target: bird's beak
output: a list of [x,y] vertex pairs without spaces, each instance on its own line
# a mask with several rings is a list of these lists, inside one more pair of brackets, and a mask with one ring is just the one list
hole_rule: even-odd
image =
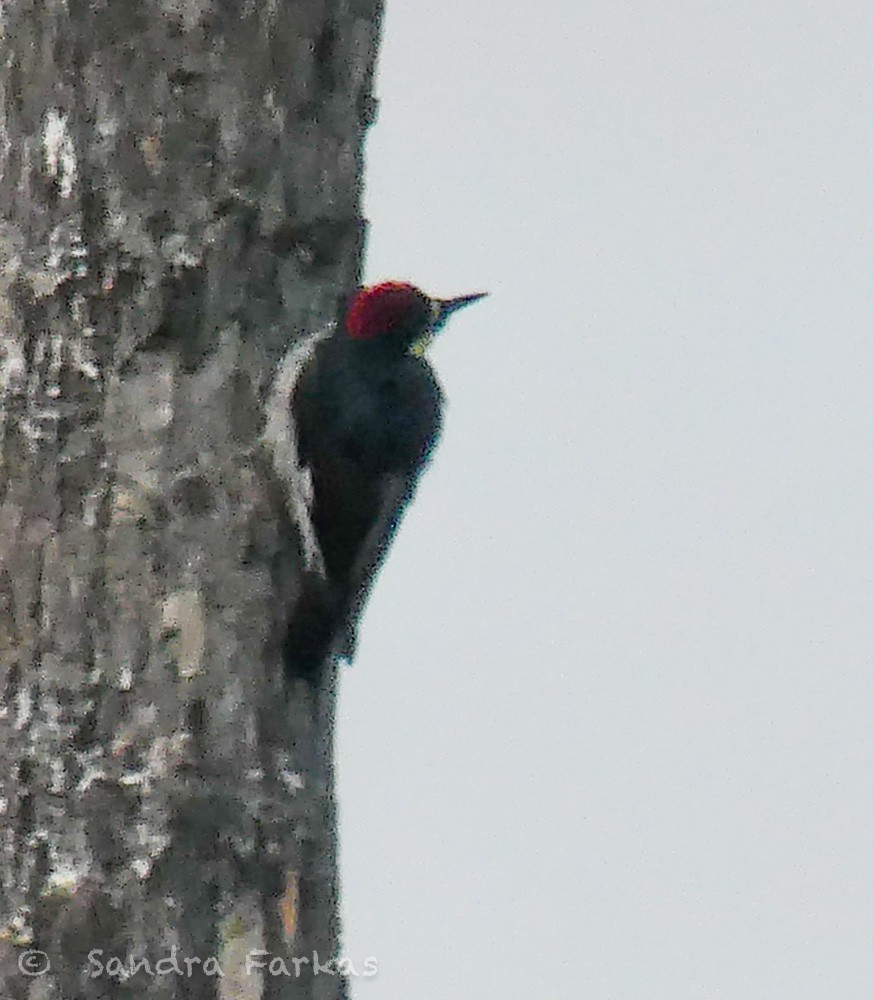
[[435,321],[434,326],[438,328],[454,313],[460,309],[468,305],[480,300],[488,295],[487,291],[465,295],[446,300],[435,300]]
[[431,300],[433,317],[429,331],[414,343],[411,349],[413,354],[420,357],[424,354],[433,338],[447,321],[452,314],[464,307],[485,297],[490,293],[483,292],[469,294],[445,300],[435,299]]

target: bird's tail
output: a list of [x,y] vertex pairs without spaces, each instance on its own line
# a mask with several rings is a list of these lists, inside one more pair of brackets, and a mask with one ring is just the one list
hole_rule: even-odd
[[[301,678],[313,683],[317,683],[325,664],[332,655],[345,655],[345,648],[337,648],[337,637],[345,637],[347,611],[344,602],[338,596],[335,589],[316,571],[304,575],[301,592],[292,611],[287,633],[283,658],[287,679]],[[347,644],[343,638],[343,647]]]

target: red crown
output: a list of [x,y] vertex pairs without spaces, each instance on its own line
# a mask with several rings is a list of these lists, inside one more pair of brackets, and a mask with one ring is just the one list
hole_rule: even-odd
[[346,318],[346,326],[349,336],[354,339],[370,339],[391,331],[407,319],[410,315],[427,307],[428,299],[419,289],[409,283],[394,281],[387,281],[358,291],[351,303]]

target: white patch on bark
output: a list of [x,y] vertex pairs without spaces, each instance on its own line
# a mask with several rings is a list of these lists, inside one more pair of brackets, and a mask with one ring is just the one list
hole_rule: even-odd
[[164,238],[161,244],[161,254],[165,261],[173,267],[186,268],[196,267],[202,263],[201,257],[189,250],[189,239],[187,235],[182,233],[174,233]]
[[18,689],[16,696],[16,717],[14,725],[17,731],[21,731],[26,728],[32,717],[32,709],[33,711],[32,699],[29,687],[25,686]]
[[[176,732],[169,736],[155,738],[148,749],[143,766],[138,769],[128,768],[117,779],[118,784],[124,787],[139,788],[144,796],[149,797],[155,785],[161,783],[177,770],[187,757],[187,751],[192,737],[186,732]],[[148,706],[142,713],[142,723],[132,735],[131,746],[149,730],[148,719],[154,724],[154,706]],[[123,750],[124,740],[117,745]],[[114,744],[113,753],[117,752]]]
[[[35,451],[39,441],[56,439],[59,416],[58,406],[55,401],[60,394],[59,379],[62,363],[63,338],[59,335],[43,332],[35,339],[34,354],[26,389],[27,415],[21,419],[19,426]],[[48,357],[48,370],[44,377],[43,366]]]
[[[6,125],[6,120],[0,121],[0,162],[5,173],[8,168],[8,163],[9,155],[13,148]],[[8,99],[5,85],[0,85],[0,101],[3,107],[8,107]],[[0,6],[0,25],[2,25],[2,6]],[[3,36],[3,32],[0,29],[0,40]]]
[[33,943],[34,933],[30,923],[31,911],[27,905],[19,907],[15,914],[0,929],[0,941],[7,941],[16,946],[26,946]]
[[179,677],[189,678],[201,673],[206,641],[206,620],[200,595],[197,590],[186,590],[172,593],[164,601],[162,609],[162,626],[164,630],[173,633],[167,642],[175,661]]
[[4,336],[0,344],[0,391],[4,396],[11,393],[20,393],[26,381],[26,366],[23,341],[18,338]]
[[145,880],[150,874],[155,861],[159,858],[170,845],[172,841],[170,836],[162,830],[157,829],[147,822],[138,822],[135,827],[135,843],[140,850],[137,856],[132,859],[131,864],[139,879]]
[[217,981],[219,1000],[260,1000],[263,994],[264,978],[259,963],[269,963],[271,956],[266,951],[263,917],[260,898],[253,894],[249,894],[233,902],[233,908],[221,922],[218,929],[219,951],[218,958],[223,974]]
[[82,884],[90,873],[90,867],[67,856],[62,857],[53,845],[50,851],[52,866],[48,874],[42,894],[44,896],[72,896]]
[[35,297],[42,298],[51,296],[65,282],[74,277],[84,277],[87,273],[87,249],[84,244],[79,229],[80,222],[74,219],[68,219],[54,227],[49,235],[49,245],[44,267],[34,270],[27,276]]
[[117,474],[121,484],[115,488],[114,510],[121,517],[127,512],[136,517],[149,514],[148,494],[161,489],[164,435],[173,418],[173,398],[175,371],[170,358],[151,356],[148,369],[125,377],[124,381],[114,378],[109,388],[108,420],[121,419],[122,413],[128,430],[122,439],[124,450],[117,455]]
[[184,29],[188,31],[195,29],[201,20],[205,12],[209,8],[211,0],[161,0],[161,5],[167,14],[175,17],[182,22]]
[[290,794],[294,795],[305,788],[305,781],[301,773],[297,771],[287,770],[282,769],[277,773],[283,785]]
[[101,91],[97,96],[97,103],[95,119],[95,128],[100,137],[104,139],[112,139],[118,134],[120,126],[119,118],[112,109],[112,103],[109,95]]
[[264,95],[263,102],[266,109],[270,115],[276,127],[277,133],[282,133],[285,128],[287,115],[284,107],[282,107],[276,102],[274,89],[268,89]]
[[77,794],[82,794],[88,791],[95,782],[108,780],[106,771],[102,768],[89,765],[88,769],[85,770],[82,777],[76,787]]
[[261,441],[271,452],[274,471],[284,487],[288,513],[300,530],[306,569],[326,575],[323,558],[316,536],[310,513],[313,499],[313,490],[310,472],[300,464],[296,433],[291,414],[291,405],[298,381],[306,364],[312,359],[316,347],[334,331],[332,323],[289,350],[278,366],[266,406],[267,421]]
[[71,303],[71,315],[80,335],[73,340],[70,345],[70,361],[74,369],[90,380],[95,380],[99,377],[100,371],[94,358],[93,347],[93,338],[95,334],[95,328],[88,321],[86,300],[84,295],[80,293],[73,296]]
[[49,767],[51,774],[51,779],[48,789],[50,794],[57,795],[63,795],[66,783],[66,770],[63,758],[57,757],[50,760]]
[[90,529],[97,525],[97,519],[101,504],[104,498],[104,487],[101,486],[99,489],[86,493],[83,502],[83,526]]
[[49,341],[49,365],[46,377],[45,393],[51,399],[58,399],[61,395],[60,377],[63,366],[63,337],[58,334],[52,334]]
[[56,109],[49,109],[46,114],[43,134],[46,168],[49,175],[58,180],[60,193],[63,198],[71,198],[77,174],[77,164],[74,145],[69,131],[67,115]]

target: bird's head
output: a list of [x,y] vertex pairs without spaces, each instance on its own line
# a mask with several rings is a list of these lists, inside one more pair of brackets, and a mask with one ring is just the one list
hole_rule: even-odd
[[346,331],[352,340],[389,343],[404,353],[423,354],[431,340],[454,312],[484,297],[488,293],[474,293],[445,300],[430,297],[411,284],[394,281],[389,281],[359,290],[353,298],[346,315]]

